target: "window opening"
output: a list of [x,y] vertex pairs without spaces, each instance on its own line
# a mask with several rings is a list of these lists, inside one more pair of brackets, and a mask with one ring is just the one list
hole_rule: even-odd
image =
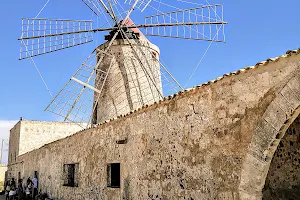
[[115,188],[120,188],[120,163],[111,163],[107,165],[107,175],[108,187]]
[[63,174],[64,182],[63,186],[76,187],[78,187],[77,176],[78,172],[78,168],[79,164],[66,164],[64,165]]

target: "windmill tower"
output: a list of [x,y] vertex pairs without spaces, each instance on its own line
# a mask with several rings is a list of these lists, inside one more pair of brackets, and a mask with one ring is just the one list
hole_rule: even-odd
[[[158,36],[168,38],[178,38],[192,40],[200,40],[212,42],[225,42],[224,25],[228,23],[223,20],[223,5],[218,4],[212,5],[202,5],[194,8],[180,9],[169,12],[162,12],[153,6],[159,1],[145,0],[125,0],[123,6],[120,0],[82,0],[95,15],[99,16],[108,15],[110,19],[107,24],[115,24],[106,28],[93,28],[92,20],[70,20],[35,18],[22,18],[22,35],[20,39],[21,43],[20,59],[25,59],[85,44],[93,41],[93,33],[109,31],[109,34],[105,36],[106,42],[96,48],[49,104],[46,110],[63,117],[65,121],[91,124],[100,123],[117,116],[125,114],[142,106],[160,100],[166,92],[173,93],[183,89],[159,59],[160,52],[158,47],[148,41],[138,29],[144,29],[147,36]],[[137,7],[142,13],[145,9],[153,8],[156,14],[145,17],[145,23],[136,25],[131,21],[130,16]],[[163,3],[173,9],[176,7]],[[125,5],[129,8],[124,9]]]
[[[134,47],[140,49],[139,55],[136,55],[131,46],[127,41],[123,40],[123,36],[119,35],[112,44],[109,52],[114,56],[106,56],[98,68],[102,71],[107,71],[111,63],[113,63],[110,69],[110,72],[106,80],[106,83],[98,100],[96,92],[94,103],[101,102],[101,106],[97,103],[95,113],[93,120],[94,123],[101,123],[105,121],[130,112],[139,108],[146,104],[150,104],[161,99],[163,95],[159,58],[160,52],[159,48],[153,44],[137,29],[136,30],[128,29],[124,32]],[[107,47],[112,36],[113,38],[114,31],[105,37],[108,41],[97,48],[97,52],[103,52]],[[95,82],[97,83],[101,77],[101,72],[97,74]],[[133,25],[132,21],[128,20],[125,25]],[[140,57],[140,61],[136,57]],[[99,90],[102,88],[96,88]]]

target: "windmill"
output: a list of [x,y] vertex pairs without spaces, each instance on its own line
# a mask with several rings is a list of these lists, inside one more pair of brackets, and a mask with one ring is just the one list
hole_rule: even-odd
[[[20,60],[29,58],[85,44],[93,41],[93,34],[99,32],[109,32],[105,37],[106,42],[95,49],[81,65],[76,72],[53,99],[46,109],[64,118],[64,120],[81,124],[85,122],[89,125],[99,123],[139,108],[146,104],[150,104],[163,98],[167,90],[174,93],[183,89],[159,59],[159,48],[150,42],[145,36],[156,36],[172,38],[178,38],[192,40],[200,40],[212,42],[225,42],[224,25],[228,23],[223,20],[223,4],[205,5],[187,9],[179,9],[168,12],[162,12],[154,7],[155,2],[162,4],[162,0],[127,0],[123,2],[116,0],[81,0],[97,17],[105,17],[112,25],[108,27],[101,27],[93,28],[93,20],[71,20],[36,18],[22,18],[22,36],[18,39],[21,41]],[[131,16],[136,7],[142,12],[149,8],[153,8],[158,13],[145,17],[144,23],[136,24],[131,20]],[[145,29],[145,35],[140,30]],[[124,9],[125,5],[129,9]]]

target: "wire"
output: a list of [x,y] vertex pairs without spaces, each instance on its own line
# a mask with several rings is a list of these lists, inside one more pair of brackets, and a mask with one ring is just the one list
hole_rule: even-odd
[[[183,2],[184,3],[196,5],[201,6],[205,5],[204,4],[200,4],[188,1],[182,0],[176,0],[179,2]],[[212,8],[212,9],[215,13],[216,17],[220,18],[218,19],[221,20],[220,16],[217,14],[217,10]],[[207,1],[209,0],[206,0],[206,2],[209,6],[213,6]]]
[[157,10],[157,16],[159,13],[162,1],[160,0],[159,3]]
[[[215,8],[216,9],[212,9],[215,13],[216,17],[220,18],[218,19],[221,20],[220,16],[217,14],[217,9]],[[206,3],[210,6],[212,5],[207,1],[209,0],[206,0]]]
[[[31,57],[30,57],[33,64],[41,79],[44,85],[52,98],[53,98],[53,96],[50,90],[43,77],[35,62],[34,63],[34,59]],[[35,17],[34,19],[38,18],[39,16],[43,11],[46,7],[50,1],[51,0],[47,0],[47,1]],[[23,40],[21,40],[26,49],[26,51],[30,54],[32,54],[28,51],[28,47]],[[24,34],[24,32],[22,33],[20,38],[22,38]]]
[[48,4],[50,1],[51,0],[47,0],[47,1],[40,11],[36,16],[35,19],[39,16]]
[[171,5],[158,0],[153,0],[156,2],[171,8],[176,9],[180,9],[176,7]]
[[25,40],[21,40],[23,44],[26,48],[26,52],[27,50],[30,56],[30,58],[32,62],[35,67],[35,68],[37,71],[45,86],[51,97],[53,98],[53,96],[43,77],[41,73],[40,72],[40,71],[37,66],[32,57],[30,51],[29,53],[28,48],[24,41]]
[[[107,25],[108,23],[110,27],[111,25],[111,24],[106,15],[104,14],[104,16],[107,22]],[[100,6],[99,8],[103,14],[104,12],[105,14],[105,12]]]
[[[122,15],[125,13],[126,15],[128,11],[127,11],[123,8],[123,6],[119,3],[119,1],[116,1],[119,6],[123,10],[123,13],[121,13],[121,14],[119,13],[119,15],[121,15],[121,18],[123,20],[124,19]],[[119,11],[118,11],[119,12]]]
[[176,0],[179,2],[183,2],[184,3],[196,5],[202,6],[205,4],[200,4],[188,1],[182,0]]
[[190,81],[198,69],[203,60],[211,46],[214,41],[212,41],[216,38],[217,34],[219,31],[221,27],[219,27],[216,34],[215,35],[213,39],[210,43],[205,52],[198,63],[196,67],[189,78],[184,87],[185,89],[187,85]]
[[[119,15],[120,20],[124,19],[123,18],[122,15],[119,10],[117,6],[117,4],[114,4],[115,7]],[[124,10],[122,6],[120,6],[123,10]],[[119,21],[119,20],[118,19],[118,21]]]

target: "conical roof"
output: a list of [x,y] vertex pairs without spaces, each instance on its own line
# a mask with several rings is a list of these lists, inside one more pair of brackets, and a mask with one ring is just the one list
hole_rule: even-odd
[[[140,37],[140,41],[141,40],[148,43],[151,47],[152,48],[156,50],[158,54],[160,54],[160,50],[159,50],[158,46],[157,46],[150,42],[140,30],[139,28],[131,28],[131,31],[132,29],[135,33],[139,33]],[[125,23],[124,24],[128,26],[135,26],[134,22],[129,18],[125,21]]]

